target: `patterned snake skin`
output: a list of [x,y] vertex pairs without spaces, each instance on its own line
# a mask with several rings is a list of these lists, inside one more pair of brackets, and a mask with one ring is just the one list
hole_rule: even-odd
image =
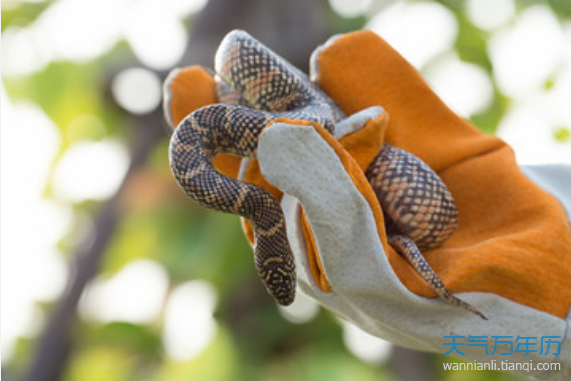
[[[308,120],[319,123],[331,133],[344,115],[330,99],[302,73],[243,31],[233,31],[225,37],[216,55],[215,66],[218,77],[218,98],[223,104],[210,105],[197,110],[186,117],[175,130],[170,143],[170,164],[176,180],[187,194],[200,204],[213,209],[242,216],[251,222],[255,237],[255,262],[258,273],[268,291],[279,304],[288,305],[294,301],[296,284],[294,258],[288,243],[283,213],[277,200],[263,188],[227,177],[214,168],[212,160],[218,153],[227,153],[255,159],[259,135],[264,127],[279,117]],[[450,304],[460,306],[484,318],[482,314],[472,306],[450,294],[418,250],[438,247],[451,235],[457,226],[457,211],[451,195],[437,175],[421,159],[386,143],[367,171],[366,175],[379,199],[385,215],[389,244],[403,256],[444,301]]]

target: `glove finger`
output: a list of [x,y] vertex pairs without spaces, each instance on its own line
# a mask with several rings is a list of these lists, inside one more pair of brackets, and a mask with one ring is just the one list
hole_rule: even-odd
[[336,152],[313,127],[299,126],[277,123],[265,129],[260,138],[258,149],[258,157],[263,175],[273,184],[288,194],[298,199],[303,207],[316,240],[317,249],[323,264],[326,275],[334,290],[344,290],[356,287],[361,290],[369,289],[379,293],[392,292],[396,284],[400,285],[389,265],[379,234],[375,217],[369,203],[356,187]]
[[191,67],[179,68],[172,70],[166,79],[163,86],[163,107],[165,116],[172,130],[190,113],[201,107],[217,102],[216,91],[216,84],[213,76],[206,68],[199,66],[189,66]]
[[[335,36],[315,51],[312,57],[311,78],[328,93],[348,115],[369,106],[382,105],[391,116],[391,127],[387,132],[387,142],[414,154],[436,171],[472,157],[500,148],[505,144],[495,137],[482,134],[448,108],[430,88],[418,72],[381,38],[371,31],[361,31],[339,36]],[[446,151],[441,147],[446,142]]]

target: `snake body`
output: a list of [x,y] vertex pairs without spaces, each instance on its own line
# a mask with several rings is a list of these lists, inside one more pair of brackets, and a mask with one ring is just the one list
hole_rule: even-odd
[[[264,127],[279,117],[308,120],[321,124],[331,133],[344,115],[331,99],[302,73],[243,31],[233,31],[225,37],[216,55],[215,66],[219,78],[218,93],[219,101],[226,102],[203,107],[188,115],[178,126],[172,136],[169,150],[171,168],[178,183],[188,195],[200,204],[216,210],[243,216],[251,222],[255,237],[255,262],[258,273],[268,291],[280,305],[288,305],[294,300],[296,283],[294,258],[288,242],[283,212],[277,200],[263,188],[222,175],[213,166],[212,160],[218,153],[227,153],[255,159],[258,138]],[[425,163],[406,151],[385,144],[368,169],[366,175],[382,206],[387,224],[388,242],[407,260],[442,299],[451,304],[460,306],[480,316],[485,317],[472,306],[450,294],[419,251],[440,246],[453,232],[457,225],[458,215],[452,196],[440,179]]]

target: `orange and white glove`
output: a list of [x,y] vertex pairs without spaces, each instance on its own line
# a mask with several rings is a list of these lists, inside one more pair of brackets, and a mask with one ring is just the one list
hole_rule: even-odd
[[[222,155],[215,160],[216,167],[227,174],[263,186],[281,200],[286,219],[289,240],[295,255],[300,289],[336,314],[350,321],[372,334],[406,347],[450,355],[480,362],[560,363],[561,370],[548,371],[530,367],[522,373],[544,379],[563,380],[571,377],[571,342],[569,309],[571,304],[571,228],[569,220],[571,209],[571,169],[567,167],[533,167],[521,169],[517,166],[512,149],[500,139],[483,134],[448,109],[410,64],[374,33],[364,31],[333,38],[314,53],[312,77],[348,115],[357,114],[348,122],[341,123],[333,136],[317,125],[293,120],[281,120],[267,127],[259,138],[257,158],[240,167],[240,159]],[[363,173],[385,142],[410,152],[423,160],[441,177],[456,201],[460,222],[457,231],[441,247],[422,253],[449,290],[477,308],[488,317],[487,321],[456,307],[443,304],[402,257],[388,245],[381,208]],[[202,68],[192,67],[175,71],[165,83],[165,110],[173,126],[198,107],[216,102],[215,83],[211,75]],[[253,239],[248,224],[244,224],[250,243]]]

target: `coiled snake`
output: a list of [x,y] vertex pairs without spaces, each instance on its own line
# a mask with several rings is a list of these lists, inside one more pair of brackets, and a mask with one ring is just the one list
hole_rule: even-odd
[[[189,114],[175,130],[170,143],[170,165],[177,182],[190,197],[202,205],[216,210],[243,216],[251,222],[255,237],[255,262],[258,273],[267,290],[280,305],[289,305],[294,299],[296,282],[294,258],[288,242],[283,212],[277,200],[263,188],[222,175],[213,166],[212,160],[218,153],[227,153],[255,159],[258,138],[264,127],[279,117],[315,121],[333,133],[336,126],[345,116],[332,100],[297,69],[243,31],[233,31],[225,37],[216,54],[215,67],[218,77],[218,99],[223,103],[206,106]],[[439,296],[449,304],[460,306],[485,319],[478,310],[450,293],[427,263],[420,251],[440,246],[454,231],[457,225],[458,215],[452,196],[440,179],[424,162],[403,150],[385,144],[368,169],[366,175],[381,204],[385,216],[389,244],[406,259]]]

